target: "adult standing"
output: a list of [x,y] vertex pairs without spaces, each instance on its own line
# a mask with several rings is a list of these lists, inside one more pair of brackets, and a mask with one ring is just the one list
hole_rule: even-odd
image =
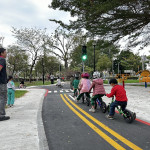
[[7,102],[7,80],[6,65],[6,61],[5,59],[7,55],[6,50],[7,49],[1,48],[0,49],[0,121],[7,120],[11,118],[8,116],[4,116],[6,115],[5,110],[5,106]]
[[54,84],[54,75],[52,73],[50,77],[51,81],[51,84]]

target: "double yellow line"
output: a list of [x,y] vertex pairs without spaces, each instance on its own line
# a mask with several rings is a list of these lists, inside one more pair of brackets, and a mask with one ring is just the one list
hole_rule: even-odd
[[[118,139],[131,148],[135,150],[142,150],[141,148],[137,146],[133,143],[123,137],[116,132],[111,129],[99,121],[89,114],[79,107],[73,102],[68,98],[66,94],[64,94],[64,96],[61,93],[60,95],[62,99],[69,108],[81,119],[90,127],[99,135],[111,145],[115,148],[119,150],[125,150],[125,148],[124,148],[115,141],[108,136],[93,124],[82,115],[68,103],[68,101],[81,112],[97,124],[111,134]],[[65,98],[63,97],[65,96]]]

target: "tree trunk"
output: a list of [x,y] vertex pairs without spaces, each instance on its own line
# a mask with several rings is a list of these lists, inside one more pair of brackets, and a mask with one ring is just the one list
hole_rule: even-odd
[[65,69],[68,69],[68,60],[66,59],[64,60],[65,64]]

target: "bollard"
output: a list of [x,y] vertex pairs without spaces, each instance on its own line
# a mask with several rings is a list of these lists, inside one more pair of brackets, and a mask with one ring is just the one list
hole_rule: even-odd
[[122,81],[123,83],[123,87],[125,88],[124,80]]
[[147,82],[145,82],[145,88],[147,88]]

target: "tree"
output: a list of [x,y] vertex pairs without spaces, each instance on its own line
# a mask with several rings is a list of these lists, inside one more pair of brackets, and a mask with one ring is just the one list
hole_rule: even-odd
[[[70,21],[70,24],[68,25],[59,20],[51,19],[49,20],[55,22],[68,29],[79,29],[83,28],[93,35],[99,35],[106,38],[109,38],[109,40],[115,41],[127,35],[131,35],[132,37],[136,37],[139,36],[145,27],[149,28],[150,16],[149,18],[150,12],[150,2],[147,0],[110,0],[112,1],[106,0],[56,0],[52,0],[51,5],[48,7],[54,9],[58,9],[62,11],[70,12],[70,16],[78,18],[74,21]],[[131,33],[136,33],[132,36]],[[146,40],[142,41],[146,43]],[[147,44],[149,44],[148,41]]]
[[7,52],[7,59],[8,67],[9,75],[10,73],[13,77],[13,75],[19,73],[24,72],[28,65],[28,56],[25,52],[21,50],[21,48],[15,45],[10,45],[9,47],[8,45]]
[[96,69],[99,71],[107,70],[107,68],[111,68],[112,63],[108,56],[105,54],[101,55],[100,55],[97,63],[96,64]]
[[61,60],[64,61],[64,65],[67,70],[68,67],[68,62],[70,59],[70,53],[71,51],[74,47],[79,41],[79,37],[77,32],[76,34],[72,32],[66,32],[65,30],[58,28],[57,28],[54,33],[51,34],[51,36],[47,36],[47,38],[45,42],[46,43],[45,48],[49,50],[49,52],[50,52],[56,56]]
[[44,73],[47,74],[55,74],[53,73],[59,71],[59,65],[61,64],[56,57],[52,56],[44,56],[43,60],[43,64],[42,63],[42,58],[39,58],[39,59],[36,64],[35,67],[35,72],[39,74],[42,74],[43,70],[42,65],[45,65],[44,66]]
[[[100,57],[104,55],[108,57],[109,61],[111,61],[112,57],[118,54],[119,53],[119,49],[111,43],[112,42],[102,40],[98,40],[96,43],[95,50],[95,61],[96,63],[102,58]],[[81,55],[82,55],[81,51],[82,47],[81,45],[77,46],[71,53],[71,59],[72,59],[70,67],[73,68],[77,68],[75,67],[81,68],[82,64]],[[85,66],[87,66],[91,68],[91,71],[93,67],[94,69],[94,51],[93,42],[95,41],[91,40],[89,41],[88,41],[86,45],[87,47],[87,60],[85,62]],[[104,68],[107,69],[107,67]]]
[[32,76],[32,72],[35,65],[36,61],[41,54],[43,54],[43,52],[45,49],[43,48],[45,43],[45,39],[46,35],[45,36],[46,29],[43,30],[34,28],[23,28],[21,29],[13,28],[12,33],[13,31],[13,36],[17,39],[17,43],[21,48],[22,49],[26,51],[29,55],[31,61],[30,64],[30,81],[31,83]]
[[118,59],[118,62],[120,62],[120,66],[122,70],[122,74],[124,70],[132,70],[136,72],[137,72],[139,71],[137,70],[142,68],[141,57],[137,54],[133,54],[131,51],[127,50],[125,51],[121,51],[121,52],[117,59]]

